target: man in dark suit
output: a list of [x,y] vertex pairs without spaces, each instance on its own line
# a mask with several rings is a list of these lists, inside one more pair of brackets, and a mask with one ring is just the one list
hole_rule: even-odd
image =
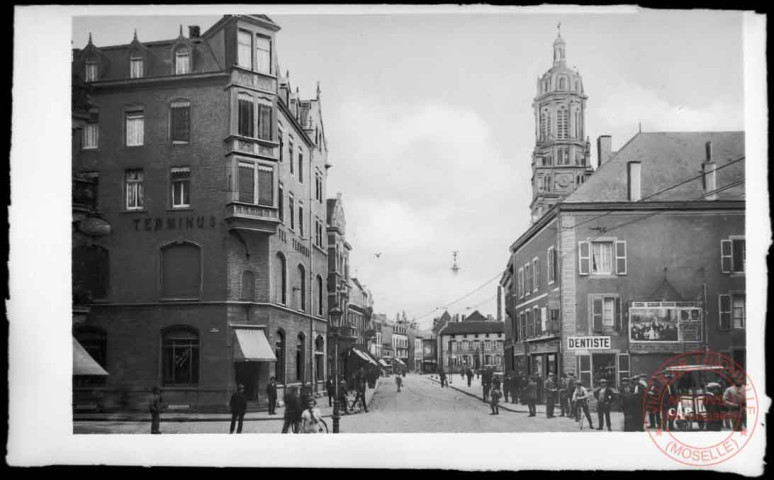
[[529,417],[533,417],[536,416],[537,389],[537,385],[535,377],[530,377],[526,386],[522,391],[522,396],[523,402],[527,404],[529,412]]
[[230,434],[234,434],[235,425],[238,421],[237,432],[238,434],[242,433],[243,423],[246,410],[247,402],[244,392],[244,385],[239,384],[235,393],[231,396],[230,403],[230,408],[232,416],[230,426]]
[[599,425],[597,430],[602,430],[605,425],[605,420],[607,423],[607,429],[611,432],[611,426],[610,411],[615,395],[612,389],[607,384],[607,380],[603,378],[600,381],[601,386],[594,391],[594,395],[597,400],[597,408]]
[[329,406],[330,407],[332,407],[332,403],[334,398],[335,398],[335,383],[332,376],[329,375],[327,380],[326,383],[326,391],[328,396]]
[[567,390],[566,374],[562,373],[557,385],[558,389],[557,390],[560,409],[560,418],[570,414],[569,410]]
[[268,411],[269,415],[276,415],[277,395],[277,387],[275,377],[271,377],[268,384],[266,389],[268,401]]
[[556,385],[555,378],[553,374],[549,374],[544,384],[545,395],[546,401],[546,418],[554,418],[554,409],[558,390]]

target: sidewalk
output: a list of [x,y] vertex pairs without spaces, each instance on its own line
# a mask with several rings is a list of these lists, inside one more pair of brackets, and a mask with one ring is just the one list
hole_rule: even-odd
[[[219,422],[230,421],[231,413],[203,412],[192,412],[169,410],[164,410],[161,414],[162,422]],[[149,420],[150,414],[145,412],[123,412],[105,413],[89,412],[87,413],[73,413],[73,421],[105,421],[128,422],[145,422]],[[280,399],[275,415],[269,415],[266,409],[258,411],[247,411],[243,421],[283,421],[284,415],[284,406],[278,406],[282,404]],[[330,418],[333,413],[333,408],[328,406],[327,393],[318,391],[317,404],[323,418]],[[385,378],[379,378],[374,389],[366,389],[366,402],[370,406],[372,400]],[[358,409],[354,411],[354,415],[361,412],[358,404]],[[355,396],[350,395],[349,399],[350,405]],[[343,416],[343,408],[341,411]]]

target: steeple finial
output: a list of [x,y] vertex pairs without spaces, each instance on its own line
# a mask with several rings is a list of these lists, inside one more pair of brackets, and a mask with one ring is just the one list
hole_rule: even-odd
[[135,27],[134,31],[133,40],[136,41],[137,41],[137,30]]
[[182,37],[183,35],[183,31],[182,24],[180,24],[179,29],[179,36]]
[[92,34],[93,33],[89,32],[89,37],[88,42],[89,46],[91,44],[93,44],[92,39]]
[[316,99],[319,100],[320,98],[320,94],[321,92],[320,87],[320,83],[318,80],[316,83]]
[[562,21],[558,22],[557,27],[558,34],[558,38],[561,38],[561,22]]

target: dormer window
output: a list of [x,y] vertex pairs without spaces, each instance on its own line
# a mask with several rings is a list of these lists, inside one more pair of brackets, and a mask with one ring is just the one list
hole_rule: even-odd
[[142,78],[144,74],[144,67],[143,63],[144,59],[140,56],[132,56],[130,59],[130,78]]
[[188,48],[181,48],[175,52],[175,74],[179,75],[183,74],[187,74],[191,72],[190,63],[190,52]]
[[85,81],[88,82],[96,81],[98,77],[98,65],[96,61],[91,60],[86,62],[85,73]]
[[256,40],[256,68],[259,73],[271,74],[271,39],[257,35]]

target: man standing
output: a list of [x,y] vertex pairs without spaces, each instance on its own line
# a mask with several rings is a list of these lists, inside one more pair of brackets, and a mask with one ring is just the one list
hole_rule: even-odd
[[488,402],[488,397],[489,391],[491,384],[491,372],[487,369],[483,371],[481,380],[482,384],[483,392],[483,398],[484,402]]
[[355,378],[355,382],[356,396],[354,402],[353,400],[352,408],[354,411],[354,407],[357,402],[360,401],[364,412],[368,413],[365,395],[367,386],[365,377],[362,372]]
[[546,418],[553,418],[557,392],[558,390],[555,381],[555,377],[553,374],[549,374],[544,384],[545,395],[546,399]]
[[567,404],[569,408],[568,416],[575,419],[577,421],[576,409],[575,404],[573,398],[573,394],[575,390],[576,386],[575,382],[576,380],[573,372],[568,372],[567,375],[566,385],[567,395]]
[[162,406],[162,400],[160,391],[159,387],[155,386],[152,389],[152,396],[149,407],[150,412],[152,417],[151,422],[151,434],[160,434],[160,413]]
[[471,383],[473,375],[473,373],[471,369],[467,369],[466,375],[467,377],[467,383],[468,387],[471,387]]
[[332,403],[334,398],[335,398],[335,383],[332,376],[330,374],[326,382],[326,389],[328,397],[329,405],[329,407],[332,407]]
[[302,408],[298,393],[298,387],[294,386],[287,390],[283,397],[284,405],[285,403],[284,418],[284,422],[282,430],[283,435],[291,429],[293,434],[298,433],[300,418],[302,412]]
[[731,420],[734,431],[741,431],[743,427],[746,427],[746,400],[742,382],[738,380],[734,380],[732,385],[725,390],[723,394],[723,402],[727,410],[728,418]]
[[529,417],[533,417],[536,416],[537,389],[537,385],[535,377],[530,377],[526,386],[522,391],[523,401],[527,403],[529,412]]
[[634,431],[633,426],[633,402],[632,387],[628,377],[622,377],[621,382],[620,395],[622,412],[624,416],[624,431]]
[[301,410],[305,409],[309,402],[310,398],[314,399],[311,385],[305,381],[302,381],[300,390],[300,394]]
[[597,408],[599,425],[597,430],[603,430],[606,421],[608,431],[611,431],[611,424],[610,411],[612,403],[614,399],[614,394],[611,388],[608,387],[607,380],[603,378],[600,381],[600,387],[594,391],[594,395],[597,400]]
[[643,403],[645,398],[647,386],[644,382],[644,378],[648,376],[645,374],[640,374],[632,378],[634,379],[632,392],[633,408],[633,425],[635,429],[634,431],[644,431],[644,418]]
[[591,419],[588,404],[588,392],[583,386],[581,381],[577,379],[575,391],[573,393],[573,400],[576,406],[576,417],[579,422],[580,420],[580,412],[582,411],[588,421],[590,429],[593,429],[593,423]]
[[557,387],[559,404],[560,408],[560,417],[563,417],[569,414],[569,410],[567,404],[566,374],[562,373],[560,377]]
[[504,402],[508,402],[508,396],[511,395],[512,397],[511,386],[511,378],[509,374],[506,374],[503,379],[502,388]]
[[269,415],[276,415],[277,395],[277,386],[275,377],[270,377],[269,382],[267,386],[266,391],[268,399],[268,411]]
[[401,390],[402,383],[402,379],[400,376],[396,376],[397,392],[400,392]]
[[665,375],[665,383],[659,393],[661,395],[660,402],[660,420],[662,429],[672,431],[674,430],[674,424],[675,414],[670,414],[670,410],[674,407],[676,408],[678,400],[677,396],[672,397],[674,393],[673,380],[673,376],[670,372]]
[[230,404],[229,403],[232,416],[230,426],[230,434],[234,434],[235,425],[238,421],[237,431],[238,435],[242,433],[243,423],[247,405],[247,401],[244,395],[244,385],[239,384],[235,393],[231,395]]
[[346,379],[342,376],[339,382],[339,400],[340,408],[343,408],[344,413],[348,415],[348,408],[347,395],[348,395]]
[[445,372],[443,369],[439,369],[439,376],[441,384],[441,387],[448,386],[448,385]]

